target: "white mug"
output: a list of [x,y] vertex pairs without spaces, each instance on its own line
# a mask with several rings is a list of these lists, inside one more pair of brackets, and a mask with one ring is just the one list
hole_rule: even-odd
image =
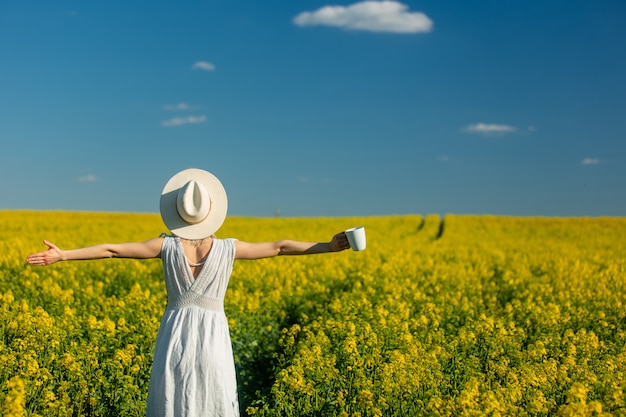
[[351,228],[345,231],[347,238],[351,248],[355,251],[360,251],[366,249],[366,239],[365,230],[363,226]]

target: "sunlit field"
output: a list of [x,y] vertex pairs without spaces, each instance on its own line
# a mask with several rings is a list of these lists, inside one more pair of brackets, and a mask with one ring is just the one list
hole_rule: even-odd
[[[242,415],[273,416],[561,415],[565,416],[626,415],[626,218],[572,219],[418,215],[361,218],[269,219],[228,218],[217,236],[250,241],[293,239],[326,242],[337,231],[364,224],[369,244],[365,251],[236,262],[225,303],[236,361]],[[158,214],[126,214],[0,211],[0,416],[143,416],[155,338],[166,301],[160,260],[107,260],[60,263],[43,269],[24,264],[27,254],[45,249],[44,238],[64,248],[111,242],[146,240],[166,231]]]

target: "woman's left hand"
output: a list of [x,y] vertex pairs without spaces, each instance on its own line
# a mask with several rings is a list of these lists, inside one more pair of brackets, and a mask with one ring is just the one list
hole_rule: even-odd
[[27,262],[32,265],[40,266],[44,266],[52,264],[62,260],[63,259],[62,250],[55,245],[51,242],[44,240],[43,243],[49,248],[48,250],[30,255],[27,258]]

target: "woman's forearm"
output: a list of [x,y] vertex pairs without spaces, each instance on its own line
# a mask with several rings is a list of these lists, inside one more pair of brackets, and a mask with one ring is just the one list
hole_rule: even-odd
[[258,259],[283,255],[303,255],[336,252],[350,248],[344,232],[334,235],[330,242],[309,242],[290,240],[283,240],[271,242],[252,243],[236,241],[236,259],[243,259],[247,260]]
[[142,259],[158,257],[160,254],[163,238],[156,238],[143,242],[115,243],[116,244],[108,243],[65,251],[67,258],[66,260],[81,260],[111,258],[129,258]]
[[280,249],[278,255],[300,255],[311,254],[324,253],[331,252],[331,246],[330,242],[304,242],[289,240],[284,240],[279,242]]
[[111,257],[111,253],[109,249],[108,245],[99,245],[77,249],[65,250],[58,247],[51,242],[44,240],[44,244],[48,246],[48,250],[32,254],[27,257],[27,262],[32,265],[36,265],[40,266],[49,265],[62,261],[75,260],[100,259],[102,258]]
[[30,255],[26,258],[28,263],[34,265],[49,265],[60,261],[100,259],[117,257],[122,258],[134,258],[139,259],[154,258],[160,256],[160,252],[162,244],[163,238],[157,238],[144,242],[136,242],[117,244],[111,244],[107,243],[81,248],[67,250],[63,250],[45,239],[44,244],[48,246],[48,250]]
[[109,258],[115,257],[115,254],[112,250],[110,244],[101,244],[93,246],[75,249],[65,250],[61,250],[61,260],[65,261],[74,260],[87,260]]

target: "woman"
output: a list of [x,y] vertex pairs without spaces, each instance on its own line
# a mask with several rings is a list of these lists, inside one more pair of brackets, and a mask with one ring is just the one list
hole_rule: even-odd
[[162,219],[173,235],[160,237],[143,242],[98,245],[70,250],[64,250],[44,239],[47,250],[28,256],[27,262],[32,265],[49,265],[60,261],[111,258],[162,258],[168,301],[157,337],[147,403],[147,416],[195,417],[208,416],[239,416],[234,362],[223,301],[235,259],[257,259],[283,255],[300,255],[343,251],[350,247],[344,232],[334,235],[330,242],[321,243],[284,240],[273,242],[251,243],[230,239],[217,239],[214,235],[226,218],[227,204],[226,193],[220,181],[206,170],[188,169],[173,176],[163,189],[160,205]]

